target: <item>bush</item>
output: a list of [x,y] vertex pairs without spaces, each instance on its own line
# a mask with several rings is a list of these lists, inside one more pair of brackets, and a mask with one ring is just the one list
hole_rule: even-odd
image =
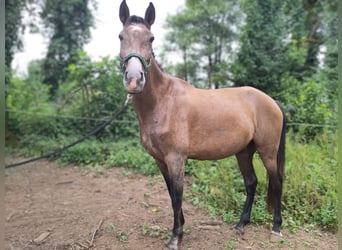
[[[122,84],[122,77],[118,58],[112,59],[105,57],[99,62],[92,62],[89,56],[84,52],[80,52],[76,63],[69,66],[69,76],[65,83],[61,85],[59,92],[59,101],[62,105],[58,112],[63,115],[88,118],[82,121],[78,120],[77,123],[70,124],[69,128],[75,132],[83,134],[88,132],[100,124],[99,120],[108,120],[119,110],[126,98],[126,93]],[[137,120],[132,108],[128,108],[124,116],[124,122],[117,122],[114,126],[110,126],[101,134],[105,137],[124,137],[135,136],[139,130],[136,122],[131,122]]]
[[283,106],[289,124],[292,124],[293,131],[301,135],[303,140],[309,140],[314,139],[316,135],[322,133],[325,125],[333,125],[337,124],[336,107],[338,106],[328,97],[328,92],[324,84],[315,81],[311,79],[301,82],[292,77],[283,78],[284,84],[289,87],[283,92],[278,95],[284,100]]
[[[90,57],[81,51],[78,56],[76,63],[69,66],[69,72],[67,80],[59,85],[58,96],[51,101],[49,95],[49,86],[42,83],[41,68],[41,61],[34,61],[30,64],[27,76],[23,80],[17,77],[13,77],[8,88],[7,105],[10,111],[9,118],[9,129],[13,133],[20,139],[26,140],[24,137],[28,135],[44,136],[54,138],[61,136],[81,137],[111,118],[121,107],[126,98],[126,93],[122,84],[122,77],[118,58],[112,59],[106,57],[98,62],[91,61]],[[138,132],[138,125],[134,111],[130,105],[125,114],[114,121],[116,126],[110,125],[97,136],[105,138],[117,138],[137,136]]]
[[[52,117],[55,113],[54,107],[49,101],[49,87],[46,85],[42,85],[38,77],[33,77],[31,76],[24,80],[17,77],[11,78],[11,82],[8,88],[7,107],[9,110],[9,120],[8,122],[10,130],[19,138],[29,134],[34,134],[50,136],[55,136],[59,131],[59,124],[57,124],[55,119]],[[29,71],[29,72],[34,70],[32,68],[38,67],[35,62]]]
[[136,170],[144,174],[149,175],[159,174],[159,170],[154,160],[143,148],[138,140],[134,139],[130,140],[123,140],[119,142],[112,143],[112,150],[108,156],[105,163],[106,168],[118,166],[127,167]]

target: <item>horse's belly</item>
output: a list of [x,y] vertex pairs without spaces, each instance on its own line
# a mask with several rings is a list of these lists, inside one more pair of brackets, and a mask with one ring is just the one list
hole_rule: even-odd
[[194,159],[205,160],[211,160],[222,159],[232,155],[234,155],[244,149],[250,143],[252,136],[248,133],[226,133],[223,131],[218,130],[213,133],[208,133],[195,139],[189,145],[188,158]]

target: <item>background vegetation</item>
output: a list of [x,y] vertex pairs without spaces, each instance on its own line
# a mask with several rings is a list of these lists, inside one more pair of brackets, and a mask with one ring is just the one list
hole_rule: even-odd
[[[285,189],[283,202],[284,212],[284,225],[294,230],[300,226],[318,226],[331,230],[337,230],[337,134],[336,130],[337,116],[337,0],[284,1],[270,0],[242,0],[238,1],[216,0],[186,0],[184,8],[174,15],[167,17],[165,27],[168,32],[165,43],[164,54],[159,56],[162,60],[165,71],[185,79],[200,88],[215,88],[250,85],[263,90],[281,103],[288,118],[287,151]],[[19,153],[28,157],[45,153],[74,141],[111,117],[121,106],[125,98],[125,92],[121,85],[121,72],[118,58],[104,58],[95,62],[81,49],[90,37],[89,28],[93,26],[93,18],[89,5],[96,2],[73,0],[57,6],[51,1],[16,0],[6,2],[6,123],[6,143],[8,153]],[[152,158],[146,154],[139,143],[138,126],[134,112],[131,107],[126,113],[95,137],[66,151],[56,159],[62,164],[73,163],[84,165],[111,167],[124,166],[146,174],[160,174]],[[245,196],[243,181],[234,158],[218,161],[187,161],[186,171],[191,177],[192,192],[189,197],[195,205],[202,205],[228,222],[236,222]],[[46,58],[29,63],[27,77],[18,77],[10,68],[14,53],[22,47],[19,34],[23,27],[30,28],[34,33],[39,31],[34,22],[25,22],[22,13],[30,13],[32,20],[41,19],[50,41]],[[259,183],[252,221],[265,223],[270,221],[270,215],[265,209],[266,174],[257,156],[255,162]],[[178,52],[183,60],[177,64],[169,63],[165,55],[170,52]],[[79,10],[79,15],[69,15]],[[68,25],[69,30],[65,30],[65,21]],[[74,38],[69,34],[78,34]]]

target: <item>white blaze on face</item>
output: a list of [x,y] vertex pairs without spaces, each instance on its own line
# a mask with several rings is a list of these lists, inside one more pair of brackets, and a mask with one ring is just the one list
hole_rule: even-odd
[[132,31],[141,31],[142,29],[142,28],[136,25],[132,25],[131,27]]

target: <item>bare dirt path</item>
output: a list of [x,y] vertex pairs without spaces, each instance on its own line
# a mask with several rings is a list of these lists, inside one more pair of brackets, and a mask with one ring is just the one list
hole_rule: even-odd
[[[148,177],[131,173],[128,169],[119,168],[97,171],[89,168],[74,166],[58,167],[56,163],[47,161],[40,161],[23,166],[5,170],[5,204],[6,208],[5,237],[5,249],[92,249],[115,250],[128,249],[132,250],[147,249],[165,249],[164,245],[172,225],[172,213],[170,202],[164,182],[161,177]],[[181,249],[299,249],[338,249],[337,235],[316,230],[306,231],[297,231],[294,235],[287,230],[283,230],[284,237],[280,240],[270,240],[270,232],[266,226],[253,224],[247,227],[245,235],[236,235],[232,229],[233,225],[227,224],[218,218],[212,218],[204,209],[195,207],[186,199],[183,206],[186,222],[185,227],[186,231]],[[186,186],[186,192],[190,192],[190,188]],[[11,159],[16,162],[21,159]]]

